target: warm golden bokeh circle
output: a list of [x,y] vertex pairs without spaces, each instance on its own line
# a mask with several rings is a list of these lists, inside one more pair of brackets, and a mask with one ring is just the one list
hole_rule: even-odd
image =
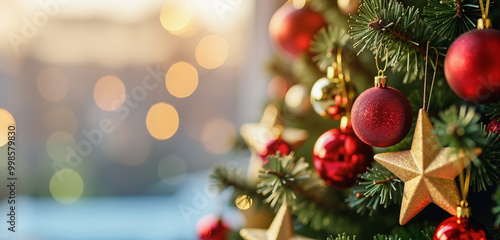
[[178,62],[171,66],[167,73],[165,77],[165,81],[166,87],[170,94],[176,97],[180,98],[184,98],[190,96],[196,89],[198,85],[198,72],[193,66],[188,63],[184,62]]
[[[11,126],[16,127],[15,121],[11,113],[4,109],[0,109],[0,147],[1,147],[8,143],[8,133],[10,132],[9,127]],[[15,134],[16,130],[14,130]]]
[[163,28],[169,32],[174,35],[182,35],[190,30],[192,23],[192,17],[193,13],[191,7],[186,3],[179,1],[167,1],[162,8],[160,15],[160,22]]
[[122,81],[118,78],[114,76],[105,76],[100,78],[96,84],[94,88],[94,99],[98,107],[106,111],[113,111],[117,109],[122,105],[125,100],[126,94],[126,89]]
[[198,43],[195,54],[197,61],[199,65],[207,69],[214,69],[220,67],[226,61],[228,57],[229,49],[227,41],[223,38],[217,35],[210,35],[205,37]]
[[152,106],[149,110],[146,119],[146,125],[149,132],[154,138],[161,140],[165,140],[173,136],[176,132],[179,126],[179,117],[176,109],[172,105],[162,102],[161,102]]

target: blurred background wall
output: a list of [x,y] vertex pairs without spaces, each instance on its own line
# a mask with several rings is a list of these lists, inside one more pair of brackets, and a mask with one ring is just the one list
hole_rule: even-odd
[[[265,65],[271,53],[267,35],[269,18],[281,2],[275,1],[209,0],[106,0],[5,0],[0,3],[0,79],[0,133],[5,137],[8,125],[14,117],[17,128],[17,174],[20,180],[17,194],[38,198],[49,198],[62,205],[70,205],[88,197],[174,194],[188,180],[191,172],[206,171],[217,162],[238,158],[246,159],[249,153],[234,150],[240,124],[258,121],[266,100],[268,76],[265,72]],[[6,172],[6,159],[1,159],[0,171]],[[2,156],[6,156],[5,141],[1,141]],[[3,197],[7,194],[2,188]]]

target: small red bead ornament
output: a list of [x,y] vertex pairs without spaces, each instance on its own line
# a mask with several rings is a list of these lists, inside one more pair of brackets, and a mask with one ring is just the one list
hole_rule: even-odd
[[500,117],[498,117],[494,119],[490,121],[490,122],[487,126],[486,130],[488,131],[486,132],[496,133],[500,133]]
[[277,138],[279,139],[275,139],[271,140],[267,143],[265,148],[258,152],[262,159],[264,163],[268,161],[267,157],[269,156],[276,155],[278,151],[279,152],[281,156],[289,154],[292,150],[292,147],[286,142],[281,138]]
[[208,215],[201,218],[197,223],[197,227],[196,227],[199,240],[225,240],[229,239],[228,234],[230,230],[226,223],[224,223],[220,217],[216,217],[213,215]]

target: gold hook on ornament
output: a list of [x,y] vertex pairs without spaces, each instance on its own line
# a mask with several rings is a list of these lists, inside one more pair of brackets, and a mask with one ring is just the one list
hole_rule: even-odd
[[376,62],[376,66],[379,74],[377,75],[381,76],[383,75],[387,68],[388,62],[388,53],[387,48],[383,48],[385,49],[385,56],[386,54],[385,61],[385,65],[383,69],[382,70],[379,68],[378,59],[378,55],[382,46],[382,44],[380,44],[377,50],[375,58]]
[[477,28],[478,29],[487,29],[491,28],[491,19],[488,18],[488,14],[489,10],[490,0],[486,0],[486,7],[484,7],[483,2],[483,0],[479,0],[479,3],[482,15],[482,18],[478,19]]
[[378,61],[378,56],[382,45],[381,43],[377,49],[375,57],[377,70],[378,70],[378,74],[375,78],[375,86],[380,87],[386,87],[387,83],[386,85],[387,78],[388,77],[384,76],[384,72],[386,71],[388,63],[388,51],[386,47],[384,48],[385,50],[385,65],[383,69],[380,69]]

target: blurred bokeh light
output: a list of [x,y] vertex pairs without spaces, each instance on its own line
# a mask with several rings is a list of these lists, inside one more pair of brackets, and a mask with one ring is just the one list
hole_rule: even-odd
[[50,181],[50,191],[55,200],[62,203],[66,204],[70,204],[76,202],[81,196],[84,190],[84,183],[79,173],[71,169],[65,168],[54,173]]
[[167,73],[165,78],[165,82],[168,92],[174,96],[180,98],[184,98],[190,96],[196,89],[198,85],[198,73],[196,69],[191,64],[184,62],[178,62],[171,66]]
[[192,24],[192,16],[193,14],[191,6],[188,1],[167,1],[164,5],[161,11],[160,17],[160,21],[163,27],[172,34],[177,35],[181,35],[186,34],[190,29]]
[[100,78],[96,84],[94,90],[94,98],[97,105],[102,109],[108,111],[113,111],[117,109],[122,105],[125,100],[126,94],[126,90],[124,85],[122,81],[118,78],[114,76],[105,76]]
[[178,128],[179,124],[179,117],[176,109],[172,105],[165,103],[161,102],[156,104],[151,107],[148,113],[146,118],[146,122],[147,128],[150,134],[155,138],[161,140],[165,140],[173,136],[176,132]]
[[12,115],[7,110],[3,109],[0,108],[0,147],[5,145],[8,141],[8,135],[9,129],[7,129],[11,126],[14,126],[15,128],[15,121]]
[[203,67],[207,69],[214,69],[220,67],[226,60],[228,56],[229,48],[227,43],[225,39],[217,35],[211,35],[203,38],[198,44],[196,48],[196,58],[199,64]]

